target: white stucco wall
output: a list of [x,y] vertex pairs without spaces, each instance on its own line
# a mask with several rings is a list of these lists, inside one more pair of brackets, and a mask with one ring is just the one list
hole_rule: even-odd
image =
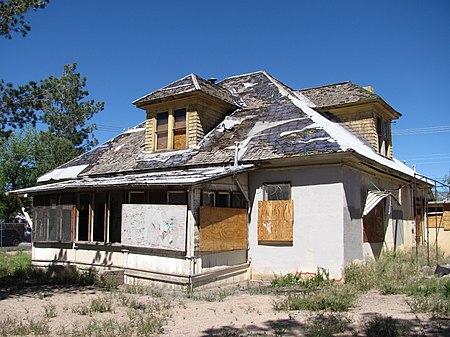
[[[251,197],[252,206],[251,219],[249,226],[249,253],[252,269],[252,278],[271,278],[274,274],[282,274],[300,272],[315,273],[318,267],[322,267],[328,270],[332,278],[340,278],[344,255],[343,242],[343,186],[340,181],[341,171],[341,166],[331,166],[325,167],[315,166],[317,167],[291,169],[261,170],[251,172],[249,177],[250,191],[256,191]],[[293,246],[274,246],[258,244],[257,232],[258,220],[258,201],[263,200],[262,184],[275,182],[291,182],[291,191],[294,202],[294,219]]]
[[[400,180],[377,174],[370,174],[355,169],[348,166],[343,166],[343,178],[345,194],[344,199],[344,237],[345,248],[344,257],[345,265],[355,260],[362,260],[368,257],[377,257],[383,249],[394,249],[394,246],[399,249],[415,246],[414,234],[411,229],[413,225],[414,215],[411,198],[412,193],[410,184]],[[400,199],[400,205],[393,199],[391,212],[386,211],[385,238],[383,243],[363,243],[363,224],[362,213],[365,203],[365,196],[364,191],[377,190],[396,191],[394,195]],[[401,192],[398,191],[401,186]],[[388,208],[388,200],[386,205]]]

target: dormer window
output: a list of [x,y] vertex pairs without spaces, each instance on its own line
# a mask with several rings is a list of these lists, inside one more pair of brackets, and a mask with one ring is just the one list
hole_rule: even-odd
[[384,156],[388,156],[388,152],[390,144],[389,130],[389,126],[388,121],[377,115],[376,120],[376,126],[378,138],[378,153]]
[[155,152],[170,151],[193,148],[202,140],[204,136],[220,123],[226,115],[240,107],[231,93],[223,87],[192,74],[185,77],[147,95],[133,102],[137,107],[146,110],[147,114],[144,152]]
[[173,139],[173,149],[175,150],[182,149],[186,148],[186,109],[177,109],[179,110],[174,110],[174,116]]
[[157,113],[156,115],[155,150],[159,151],[184,149],[187,147],[186,134],[186,108],[176,109]]
[[169,126],[168,119],[169,121],[168,115],[169,117],[168,111],[164,112],[157,113],[156,124],[156,150],[167,150],[168,148],[168,134]]

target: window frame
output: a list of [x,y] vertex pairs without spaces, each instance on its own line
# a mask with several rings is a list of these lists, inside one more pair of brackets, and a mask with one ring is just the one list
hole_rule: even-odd
[[[153,152],[173,151],[187,149],[188,147],[188,111],[186,107],[177,107],[165,110],[157,111],[154,120]],[[158,125],[158,117],[163,114],[167,114],[167,129],[164,124],[161,128]],[[159,134],[165,134],[167,138],[165,147],[159,145]],[[181,112],[180,117],[176,115]],[[184,141],[179,142],[180,139],[184,139]],[[182,146],[179,145],[181,142]],[[179,119],[182,121],[177,121]]]
[[[269,183],[264,183],[262,187],[263,191],[263,199],[264,201],[277,200],[292,200],[292,186],[290,182],[273,182]],[[283,186],[288,186],[288,198],[276,199],[269,198],[268,192],[267,189],[270,186],[278,186],[276,185],[280,186],[285,185]]]

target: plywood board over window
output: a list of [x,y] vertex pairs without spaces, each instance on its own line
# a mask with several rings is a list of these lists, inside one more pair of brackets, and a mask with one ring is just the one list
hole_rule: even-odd
[[122,204],[122,244],[132,246],[143,247],[157,249],[163,249],[181,251],[185,251],[186,247],[186,243],[187,205],[154,205]]
[[258,202],[258,242],[261,244],[267,243],[268,244],[272,243],[273,244],[279,243],[280,244],[292,244],[293,240],[294,209],[294,200],[267,200]]
[[211,207],[200,207],[200,231],[199,248],[200,252],[225,251],[243,249],[247,249],[248,236],[247,223],[247,209]]

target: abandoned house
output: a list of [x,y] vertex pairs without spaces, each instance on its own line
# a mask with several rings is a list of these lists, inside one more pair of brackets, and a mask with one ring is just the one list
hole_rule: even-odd
[[325,268],[333,278],[341,279],[345,265],[368,256],[378,256],[382,249],[411,247],[423,241],[424,197],[429,191],[429,185],[416,177],[413,171],[393,157],[391,122],[402,116],[372,90],[347,82],[294,91],[265,71],[226,78],[218,83],[191,74],[132,102],[146,117],[145,121],[102,145],[76,158],[39,178],[36,186],[16,191],[21,196],[33,197],[34,232],[32,262],[40,267],[58,264],[115,271],[122,276],[125,283],[163,283],[167,285],[195,287],[251,279],[265,279],[281,273],[315,273],[318,267]]

